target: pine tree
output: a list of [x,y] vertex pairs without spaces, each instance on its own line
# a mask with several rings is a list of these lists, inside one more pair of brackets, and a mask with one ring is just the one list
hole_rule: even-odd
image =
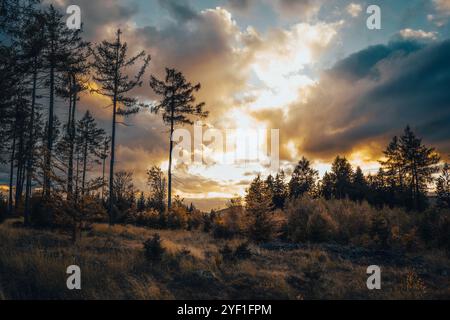
[[324,198],[328,200],[330,200],[334,195],[334,180],[332,174],[325,172],[325,173],[321,181],[320,188],[320,195]]
[[65,64],[63,79],[60,86],[58,86],[56,90],[59,96],[61,96],[69,101],[68,106],[68,118],[66,128],[66,138],[68,145],[67,153],[68,151],[67,192],[67,196],[69,200],[72,195],[73,189],[74,151],[75,151],[76,127],[76,116],[77,102],[79,101],[81,92],[82,92],[88,89],[89,72],[91,66],[89,62],[90,52],[90,44],[87,42],[81,41],[81,38],[77,38],[71,43],[70,54]]
[[274,192],[274,178],[270,173],[264,182],[267,189],[268,196],[271,200],[271,205],[270,203],[271,210],[275,210],[275,206],[273,202]]
[[38,97],[37,93],[39,78],[39,74],[42,70],[43,66],[43,52],[46,45],[47,45],[45,35],[40,31],[44,29],[46,22],[44,14],[40,11],[33,11],[25,20],[18,37],[18,42],[20,46],[22,58],[24,61],[28,75],[31,79],[31,103],[29,115],[28,130],[27,128],[28,139],[26,149],[26,178],[25,197],[24,220],[25,225],[29,225],[29,215],[31,208],[32,179],[33,175],[35,160],[35,149],[38,135],[36,131],[37,104]]
[[347,159],[337,156],[332,165],[332,170],[331,174],[333,181],[333,194],[336,199],[343,199],[350,196],[351,192],[351,186],[352,188],[351,180],[353,175],[353,171],[351,166]]
[[150,188],[149,207],[154,209],[158,211],[162,216],[165,211],[165,200],[167,188],[166,185],[166,180],[162,171],[159,167],[154,166],[147,171],[148,181],[148,185]]
[[437,180],[436,184],[437,204],[439,207],[444,208],[450,208],[450,167],[448,163],[445,163],[442,169],[441,174]]
[[81,193],[84,197],[85,193],[86,179],[86,174],[88,170],[88,165],[90,161],[98,162],[101,156],[101,149],[106,135],[104,129],[98,128],[94,118],[91,115],[89,111],[87,111],[82,119],[78,121],[77,128],[77,142],[80,147],[81,151],[82,167],[82,172]]
[[258,242],[268,241],[272,238],[274,232],[271,209],[272,201],[266,185],[259,175],[258,175],[251,184],[248,190],[245,199],[246,203],[245,210],[246,208],[247,231],[250,238]]
[[299,162],[295,168],[291,179],[289,183],[289,194],[290,198],[295,199],[300,197],[312,191],[316,183],[318,176],[318,171],[314,170],[311,166],[310,161],[303,157]]
[[70,63],[73,50],[79,46],[82,42],[80,36],[81,30],[72,30],[67,28],[64,16],[51,5],[44,13],[45,22],[44,34],[46,38],[46,46],[44,52],[44,66],[49,75],[48,83],[49,93],[48,123],[47,134],[47,150],[45,154],[44,183],[43,187],[45,196],[49,196],[51,188],[51,161],[54,145],[53,132],[55,129],[54,123],[55,107],[55,97],[59,76],[67,71],[67,67]]
[[172,161],[173,139],[173,135],[176,125],[183,125],[187,124],[192,125],[193,123],[189,116],[204,118],[208,116],[208,112],[203,111],[204,103],[195,104],[196,100],[194,96],[194,92],[198,92],[201,88],[200,84],[193,85],[186,80],[182,73],[173,69],[166,68],[166,77],[163,82],[151,75],[150,86],[156,94],[162,97],[160,103],[152,107],[152,112],[157,113],[161,112],[164,123],[170,126],[169,159],[168,178],[168,209],[171,210],[172,200]]
[[409,126],[407,126],[402,137],[400,139],[399,149],[401,153],[403,164],[403,169],[406,174],[409,184],[412,208],[419,210],[423,209],[425,205],[425,196],[427,188],[427,185],[433,181],[433,175],[439,171],[437,164],[439,163],[440,159],[434,148],[429,148],[422,144],[422,140],[417,138]]
[[365,199],[367,195],[367,182],[365,177],[360,167],[358,166],[352,178],[352,189],[351,199],[355,201],[361,201]]
[[288,196],[288,190],[287,186],[285,182],[285,175],[284,171],[281,170],[276,176],[274,181],[272,193],[272,202],[276,210],[277,209],[284,209],[285,203]]
[[102,183],[103,181],[101,196],[102,200],[104,200],[105,189],[106,183],[105,177],[106,165],[106,159],[108,158],[109,154],[109,145],[111,141],[111,139],[108,135],[104,140],[103,143],[100,156],[102,163]]
[[[115,151],[117,116],[128,116],[137,113],[143,105],[138,103],[137,98],[132,98],[126,95],[133,89],[142,85],[141,79],[149,63],[151,58],[143,51],[131,58],[127,58],[128,48],[127,44],[122,42],[121,37],[122,32],[118,29],[116,35],[116,40],[113,42],[104,41],[99,45],[92,52],[94,60],[93,67],[96,74],[93,78],[100,85],[100,89],[92,89],[92,91],[99,94],[110,98],[112,102],[112,128],[111,143],[109,185],[109,206],[110,224],[114,224],[113,208],[115,204],[114,191],[114,177]],[[142,58],[143,63],[134,78],[130,79],[126,72],[131,67]]]

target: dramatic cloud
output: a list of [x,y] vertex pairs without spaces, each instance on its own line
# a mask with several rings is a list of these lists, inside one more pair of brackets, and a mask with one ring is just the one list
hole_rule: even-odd
[[450,81],[450,63],[447,58],[450,53],[450,40],[425,46],[414,42],[398,42],[370,47],[352,55],[336,64],[332,69],[324,73],[320,82],[312,86],[308,101],[304,103],[292,104],[287,118],[277,118],[272,114],[271,122],[281,121],[276,125],[283,125],[285,132],[300,153],[328,160],[338,154],[350,155],[356,152],[366,155],[368,159],[380,156],[384,144],[395,134],[399,134],[402,128],[409,124],[425,137],[426,142],[435,145],[444,153],[450,152],[450,145],[448,138],[450,131],[447,124],[450,119],[450,95],[448,88]]
[[[349,29],[360,20],[365,5],[356,1],[320,0],[225,0],[212,8],[206,1],[150,0],[52,1],[46,0],[63,10],[71,3],[81,7],[86,39],[95,43],[106,39],[112,41],[117,28],[121,28],[131,56],[143,49],[153,57],[142,86],[129,94],[151,105],[157,98],[148,85],[150,73],[162,79],[166,67],[173,67],[183,72],[189,81],[203,84],[196,100],[205,102],[210,115],[204,126],[222,129],[248,128],[255,129],[280,129],[281,166],[289,173],[293,164],[303,155],[309,156],[321,173],[329,169],[329,160],[338,154],[346,155],[356,164],[366,168],[376,166],[376,160],[388,139],[409,124],[424,136],[426,142],[436,146],[443,153],[450,152],[449,131],[446,125],[450,119],[449,92],[449,42],[438,42],[449,35],[445,27],[437,29],[435,25],[444,26],[450,17],[450,0],[430,0],[424,6],[429,22],[410,14],[415,11],[406,5],[400,10],[387,2],[383,9],[386,13],[399,11],[399,16],[408,16],[407,21],[383,20],[383,33]],[[148,110],[127,119],[120,119],[127,125],[119,125],[117,135],[117,168],[134,172],[135,186],[146,191],[146,170],[153,165],[160,165],[167,170],[168,133],[159,116],[151,115]],[[249,166],[216,164],[208,166],[175,166],[175,192],[189,199],[213,199],[216,205],[236,193],[243,194],[250,180],[258,173],[268,174],[268,167],[258,164]],[[84,93],[79,104],[79,115],[89,109],[102,127],[109,131],[111,127],[111,102],[105,97]],[[67,103],[58,99],[57,113],[63,122],[67,117]],[[220,154],[203,145],[211,159]],[[1,181],[7,181],[6,168],[0,171]],[[146,16],[148,7],[152,10],[151,19]],[[137,66],[129,71],[131,76],[138,70]],[[367,46],[374,43],[389,43],[385,45]],[[348,52],[357,52],[345,58]]]

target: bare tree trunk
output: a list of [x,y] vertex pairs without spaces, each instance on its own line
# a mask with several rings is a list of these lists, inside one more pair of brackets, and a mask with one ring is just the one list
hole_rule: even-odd
[[33,168],[34,146],[34,118],[36,97],[37,75],[37,68],[36,66],[37,62],[35,57],[34,61],[33,80],[31,110],[29,128],[29,141],[27,149],[28,149],[27,166],[26,186],[25,191],[25,200],[24,219],[24,223],[27,227],[30,223],[29,219],[30,215],[30,204],[32,189],[32,172]]
[[116,97],[114,97],[113,108],[113,117],[112,132],[111,149],[110,166],[109,195],[109,213],[110,225],[114,225],[114,193],[113,189],[114,179],[114,172],[115,150],[115,140],[116,118]]
[[67,132],[69,139],[69,157],[68,162],[67,185],[67,197],[69,201],[72,197],[73,191],[73,164],[74,142],[73,128],[74,116],[75,105],[76,97],[75,99],[73,91],[74,86],[72,82],[72,77],[70,76],[70,91],[69,114],[69,118],[67,128]]
[[120,44],[120,29],[117,35],[117,41],[115,65],[114,93],[113,102],[113,112],[112,129],[111,146],[110,169],[109,192],[109,216],[110,222],[109,220],[110,226],[114,224],[115,217],[114,216],[114,189],[113,191],[114,183],[114,172],[115,150],[115,145],[116,115],[117,111],[118,77],[119,50]]
[[15,150],[16,140],[16,136],[15,129],[14,127],[13,138],[12,147],[10,163],[10,168],[9,187],[9,191],[8,210],[8,215],[12,216],[13,210],[13,184],[14,166]]
[[173,117],[174,115],[174,111],[172,106],[171,124],[170,139],[169,161],[168,178],[168,210],[170,210],[172,206],[172,198],[171,200],[172,194],[172,157],[173,143],[174,123]]
[[85,193],[85,182],[86,178],[87,160],[87,137],[85,137],[85,141],[84,145],[83,156],[82,182],[82,194],[84,197]]
[[[50,173],[51,167],[51,160],[53,145],[53,135],[54,101],[54,94],[55,80],[54,82],[55,65],[53,56],[50,63],[51,64],[50,69],[50,87],[49,108],[48,121],[47,144],[47,149],[45,162],[44,183],[44,195],[48,197],[50,195],[51,183]],[[52,42],[51,47],[52,45],[52,49],[54,45]]]
[[103,181],[102,188],[102,201],[104,201],[105,184],[105,176],[106,158],[103,158],[102,161],[102,183]]
[[19,206],[22,200],[23,191],[24,177],[25,164],[24,161],[24,131],[22,130],[20,131],[19,142],[18,158],[17,165],[16,179],[15,202],[15,211],[18,212]]

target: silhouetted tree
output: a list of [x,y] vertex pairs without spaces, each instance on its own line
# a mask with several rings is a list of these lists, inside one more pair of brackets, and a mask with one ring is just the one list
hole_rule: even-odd
[[266,185],[259,175],[258,175],[251,184],[248,190],[245,199],[246,203],[245,210],[246,208],[247,231],[250,238],[258,242],[266,241],[271,239],[273,235],[274,229],[271,210],[272,201]]
[[72,61],[72,54],[75,54],[75,51],[83,42],[80,36],[82,30],[75,30],[67,28],[64,16],[51,5],[44,13],[45,25],[44,32],[46,44],[43,54],[43,58],[44,67],[48,73],[49,102],[47,127],[47,150],[45,154],[44,181],[43,189],[45,196],[49,196],[51,187],[51,161],[54,143],[53,134],[54,129],[55,103],[55,96],[59,78],[60,75],[65,73]]
[[103,201],[104,199],[105,190],[106,182],[105,176],[106,164],[106,159],[108,158],[109,154],[109,145],[111,141],[111,138],[108,136],[104,138],[104,139],[101,151],[100,158],[102,162],[102,179],[103,183],[102,188],[102,193],[101,195]]
[[355,201],[361,201],[365,199],[367,195],[368,188],[366,179],[360,167],[358,166],[352,178],[352,188],[351,199]]
[[285,182],[285,175],[284,171],[280,170],[282,171],[278,172],[273,182],[272,197],[272,202],[275,209],[283,209],[285,205],[286,200],[288,196],[288,190],[287,186]]
[[294,199],[302,196],[307,193],[310,193],[313,189],[318,178],[318,172],[311,167],[310,161],[303,157],[299,162],[295,168],[291,179],[289,183],[289,196]]
[[350,196],[351,192],[352,185],[351,180],[353,175],[353,171],[351,166],[347,159],[337,156],[332,165],[332,170],[331,175],[333,182],[333,194],[336,199],[343,199]]
[[448,163],[445,163],[442,169],[441,174],[437,180],[436,184],[437,204],[439,207],[444,208],[450,208],[450,167]]
[[143,192],[141,192],[139,198],[137,202],[137,210],[138,212],[142,212],[145,211],[146,207],[146,202],[145,197]]
[[320,184],[320,195],[326,199],[329,200],[333,197],[334,193],[334,180],[332,174],[325,172]]
[[119,210],[122,213],[127,210],[131,208],[135,205],[135,188],[133,182],[133,173],[125,171],[118,171],[115,175],[113,188],[117,206],[115,209]]
[[189,116],[204,118],[208,116],[208,112],[203,111],[204,103],[196,104],[196,100],[194,96],[194,92],[198,92],[201,88],[200,84],[193,85],[187,81],[182,73],[174,69],[166,68],[166,76],[164,81],[159,80],[151,75],[150,86],[157,95],[161,96],[161,101],[156,105],[152,107],[152,112],[157,113],[161,112],[164,123],[170,127],[169,159],[168,178],[168,209],[171,210],[172,194],[172,162],[173,136],[174,130],[176,125],[183,125],[188,124],[192,126],[193,122]]
[[80,148],[81,153],[82,165],[82,178],[81,193],[84,197],[85,193],[86,174],[89,168],[88,167],[89,162],[93,161],[97,163],[101,156],[101,149],[106,135],[104,129],[98,128],[94,118],[93,118],[88,110],[86,112],[82,119],[78,121],[77,126],[77,142]]
[[[133,89],[142,85],[141,79],[149,63],[151,58],[143,51],[131,58],[127,58],[128,48],[127,43],[122,43],[121,38],[121,32],[119,28],[116,34],[116,40],[113,42],[104,41],[99,45],[92,52],[94,60],[93,64],[93,68],[96,74],[93,79],[100,84],[100,88],[96,89],[92,89],[92,91],[107,97],[111,99],[113,108],[112,121],[111,151],[110,158],[109,204],[110,224],[114,224],[113,207],[115,203],[114,192],[114,176],[115,150],[116,132],[117,116],[126,116],[137,113],[143,105],[138,103],[137,98],[132,98],[126,95]],[[143,59],[143,63],[138,72],[132,80],[126,73],[127,69],[134,65],[139,59]]]
[[154,166],[147,171],[148,180],[148,184],[150,188],[149,204],[148,202],[149,207],[154,209],[158,211],[162,216],[165,211],[165,200],[167,188],[166,185],[166,180],[162,171],[158,166]]
[[439,163],[440,159],[434,148],[429,148],[422,144],[422,140],[416,137],[408,125],[400,139],[399,147],[402,158],[404,171],[408,180],[413,208],[419,210],[423,209],[425,205],[427,185],[433,181],[433,174],[438,172],[439,169],[437,165]]

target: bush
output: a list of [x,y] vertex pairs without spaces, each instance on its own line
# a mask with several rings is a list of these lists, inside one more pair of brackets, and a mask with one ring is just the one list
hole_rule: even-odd
[[358,203],[346,199],[344,200],[330,200],[325,202],[329,214],[338,226],[338,228],[335,240],[341,243],[348,243],[359,244],[363,241],[364,237],[368,235],[371,224],[371,217],[375,214],[375,209],[366,202]]
[[157,261],[161,260],[162,257],[165,252],[165,248],[162,247],[161,239],[159,234],[154,234],[153,237],[144,242],[144,249],[146,258],[151,261]]
[[337,225],[330,215],[323,199],[319,199],[313,200],[306,197],[303,198],[297,199],[290,203],[289,203],[286,211],[288,216],[288,238],[293,241],[298,242],[312,241],[315,242],[322,242],[332,240],[336,237]]
[[188,230],[193,230],[197,229],[201,226],[203,221],[203,217],[202,213],[198,210],[193,210],[191,213],[190,211],[187,217],[188,219],[187,226]]
[[186,208],[182,206],[174,206],[169,212],[167,216],[167,227],[171,229],[186,229],[188,225],[188,214]]
[[130,212],[127,216],[125,222],[128,224],[132,224],[138,226],[146,227],[151,228],[163,228],[165,224],[164,214],[162,215],[154,209],[151,209],[146,211],[140,212]]

